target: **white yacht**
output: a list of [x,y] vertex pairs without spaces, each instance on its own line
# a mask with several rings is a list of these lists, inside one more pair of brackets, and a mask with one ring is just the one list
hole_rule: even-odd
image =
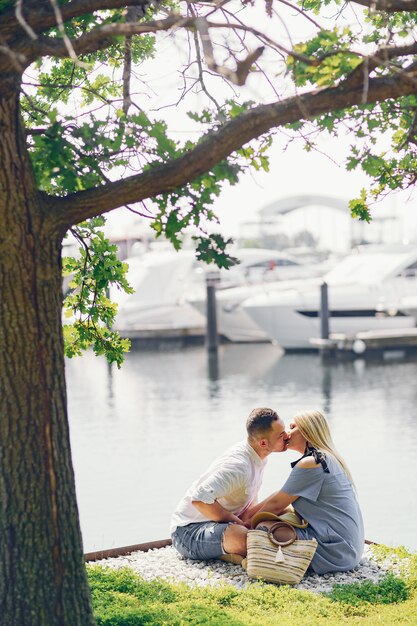
[[415,295],[410,296],[406,296],[400,300],[400,307],[403,312],[413,316],[415,319],[417,326],[417,294],[415,291]]
[[[136,293],[129,295],[113,289],[110,297],[120,306],[114,328],[130,338],[201,337],[205,334],[206,321],[205,310],[206,286],[206,275],[214,272],[218,291],[263,280],[276,280],[279,275],[289,279],[301,274],[303,265],[288,255],[275,250],[259,249],[238,249],[230,252],[240,260],[240,264],[227,270],[223,269],[212,271],[211,267],[196,260],[195,252],[190,250],[176,252],[172,250],[156,250],[129,258],[125,261],[129,266],[127,278]],[[200,313],[188,300],[192,297],[198,297],[204,304]]]
[[241,305],[243,309],[270,339],[286,350],[299,350],[312,349],[309,339],[320,336],[320,283],[324,281],[328,284],[328,293],[330,316],[329,320],[330,332],[351,335],[361,331],[402,329],[415,327],[416,319],[400,305],[405,297],[415,295],[417,287],[417,247],[385,247],[377,246],[353,253],[344,259],[319,281],[296,281],[277,287],[265,286],[262,292],[244,301]]
[[157,250],[129,258],[124,261],[129,265],[127,280],[134,290],[132,295],[113,289],[110,298],[118,304],[118,309],[114,329],[131,338],[193,337],[203,335],[205,331],[206,318],[186,301],[185,296],[188,290],[194,283],[194,274],[195,256],[190,252],[175,252],[171,250]]
[[[223,337],[232,342],[244,343],[259,342],[269,342],[270,338],[265,330],[260,327],[248,314],[242,306],[247,299],[266,292],[288,288],[302,279],[320,287],[320,278],[334,263],[333,259],[321,262],[301,264],[290,266],[293,275],[286,272],[287,267],[283,266],[284,271],[280,272],[281,267],[278,263],[273,270],[257,276],[258,280],[247,281],[243,284],[233,287],[218,289],[216,294],[217,312],[217,321],[218,333]],[[200,290],[189,298],[190,303],[201,313],[205,315],[206,309],[205,293]]]

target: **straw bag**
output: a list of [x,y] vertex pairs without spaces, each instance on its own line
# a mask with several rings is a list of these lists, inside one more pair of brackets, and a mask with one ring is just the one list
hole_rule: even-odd
[[[296,530],[290,524],[280,521],[273,525],[268,531],[260,530],[249,530],[247,538],[247,553],[246,568],[248,576],[252,578],[260,578],[266,581],[281,584],[296,585],[301,581],[315,553],[317,546],[317,540],[297,540]],[[285,528],[286,539],[281,541],[274,536],[274,532]]]

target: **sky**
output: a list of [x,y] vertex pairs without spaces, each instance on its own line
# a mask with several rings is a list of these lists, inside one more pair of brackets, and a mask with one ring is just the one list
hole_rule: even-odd
[[[259,209],[273,202],[293,195],[314,194],[326,195],[347,201],[358,196],[361,188],[369,186],[369,178],[361,171],[347,172],[344,165],[350,143],[355,139],[351,136],[342,133],[337,137],[320,136],[316,144],[316,150],[306,152],[301,138],[288,144],[288,136],[279,131],[269,152],[270,162],[270,172],[254,172],[245,174],[235,186],[226,186],[213,207],[220,220],[219,230],[224,234],[236,237],[247,230],[244,223],[256,221]],[[137,95],[139,103],[146,101],[147,109],[166,121],[174,138],[194,138],[198,129],[186,114],[187,110],[201,110],[207,103],[205,96],[193,90],[188,93],[186,100],[178,102],[183,85],[178,76],[177,68],[187,49],[186,41],[178,35],[174,37],[165,35],[160,38],[157,57],[138,68],[133,88]],[[408,191],[400,194],[393,194],[372,209],[373,223],[364,227],[370,238],[377,240],[386,236],[392,240],[417,239],[417,199]],[[316,208],[302,211],[285,220],[287,228],[294,230],[296,220],[305,228],[317,228],[321,221],[321,244],[326,247],[334,244],[342,249],[347,239],[340,232],[353,229],[345,217],[333,216]],[[290,37],[301,38],[308,35],[311,25],[287,11],[280,16],[281,29],[279,33],[274,31],[274,38],[291,48]],[[251,75],[245,87],[239,89],[239,98],[267,102],[275,99],[260,76]],[[125,208],[111,213],[108,218],[108,230],[116,236],[122,236],[137,218]],[[218,79],[207,76],[207,89],[217,98],[233,94],[231,88],[221,83]],[[254,9],[253,22],[259,28],[267,23],[259,9]],[[289,85],[285,78],[279,83],[280,96],[289,95]],[[388,218],[394,214],[400,216],[399,222],[393,228],[393,222]],[[265,60],[270,69],[277,60],[271,57]],[[347,14],[343,21],[355,20],[357,16]],[[329,17],[333,26],[333,9],[329,8]]]

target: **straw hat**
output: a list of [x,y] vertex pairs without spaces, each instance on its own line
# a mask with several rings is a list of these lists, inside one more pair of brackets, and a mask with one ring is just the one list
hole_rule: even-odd
[[289,511],[280,515],[277,515],[270,512],[264,511],[260,511],[254,515],[251,521],[251,527],[255,528],[259,522],[268,520],[283,521],[288,523],[295,527],[300,528],[305,528],[308,526],[308,522],[303,519],[294,511]]

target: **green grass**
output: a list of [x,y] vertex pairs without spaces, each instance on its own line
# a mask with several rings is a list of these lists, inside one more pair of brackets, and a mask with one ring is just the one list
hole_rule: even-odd
[[358,606],[364,603],[383,604],[389,604],[402,602],[408,599],[410,595],[408,587],[405,581],[391,573],[388,573],[376,584],[370,581],[363,581],[362,583],[342,584],[335,585],[330,593],[326,594],[333,601],[340,602],[354,606]]
[[311,626],[334,626],[340,624],[375,626],[391,626],[395,623],[417,626],[417,554],[411,554],[402,548],[395,550],[384,547],[378,547],[373,549],[376,559],[392,564],[399,573],[388,573],[377,585],[367,581],[344,585],[336,585],[330,594],[319,595],[290,588],[258,583],[245,590],[239,590],[231,586],[196,588],[191,588],[183,584],[171,584],[161,581],[146,582],[131,570],[127,569],[117,571],[94,566],[87,567],[92,594],[95,614],[98,626]]

